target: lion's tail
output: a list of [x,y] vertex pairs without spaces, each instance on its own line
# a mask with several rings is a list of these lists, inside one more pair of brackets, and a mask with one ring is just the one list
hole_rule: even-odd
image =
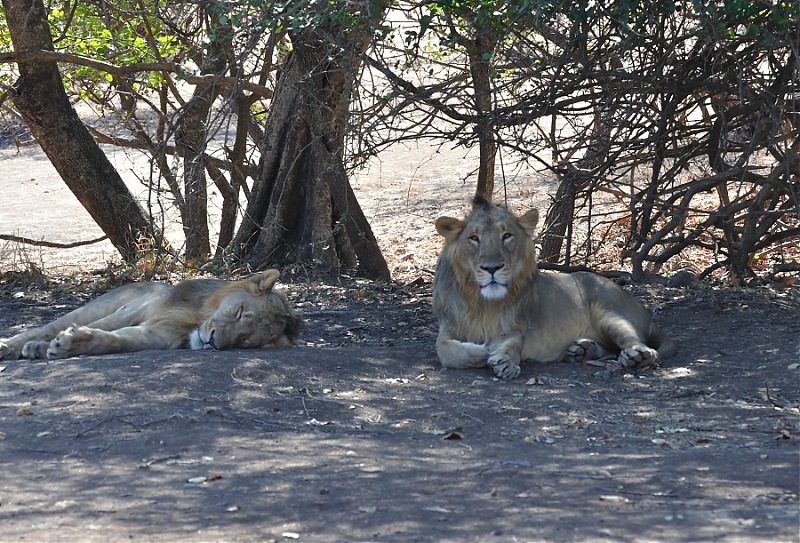
[[651,324],[649,337],[647,342],[648,346],[657,350],[659,357],[663,359],[674,356],[678,350],[678,346],[676,342],[667,336],[659,329],[655,325]]

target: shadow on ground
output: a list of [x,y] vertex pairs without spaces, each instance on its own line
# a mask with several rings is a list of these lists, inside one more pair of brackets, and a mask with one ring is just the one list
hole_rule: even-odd
[[[436,333],[424,287],[416,293],[391,288],[370,299],[344,295],[325,307],[296,293],[306,324],[301,347],[277,351],[151,352],[47,362],[0,361],[0,541],[410,541],[797,541],[800,474],[798,458],[798,403],[800,399],[800,312],[796,298],[750,292],[699,290],[638,294],[661,310],[655,319],[681,342],[681,353],[656,370],[610,376],[593,367],[561,364],[527,364],[515,382],[497,382],[488,370],[441,371],[432,345]],[[73,299],[32,298],[25,293],[0,300],[0,337],[16,331],[15,323],[47,318],[76,304]]]

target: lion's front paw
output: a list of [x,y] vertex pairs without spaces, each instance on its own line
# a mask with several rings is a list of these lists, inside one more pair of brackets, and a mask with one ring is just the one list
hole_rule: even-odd
[[21,351],[21,357],[23,358],[32,360],[45,358],[49,342],[45,341],[27,341],[24,345]]
[[502,379],[512,379],[518,377],[521,371],[519,363],[512,360],[507,357],[500,355],[493,355],[488,360],[488,364],[492,369],[496,376]]
[[568,346],[565,358],[565,361],[571,363],[584,363],[597,357],[600,350],[598,344],[594,340],[583,338],[575,341]]
[[80,344],[89,342],[91,338],[91,331],[84,327],[70,327],[57,335],[49,344],[46,354],[47,358],[52,360],[55,359],[65,358],[76,353]]
[[634,368],[643,368],[650,367],[656,364],[659,360],[657,351],[646,346],[642,344],[621,350],[618,361],[623,367]]

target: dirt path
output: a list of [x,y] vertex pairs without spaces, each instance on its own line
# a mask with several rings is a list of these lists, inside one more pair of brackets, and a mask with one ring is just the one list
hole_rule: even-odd
[[[519,380],[500,383],[486,370],[442,371],[432,350],[435,332],[425,285],[414,291],[383,287],[289,287],[290,293],[303,304],[302,347],[278,351],[198,352],[154,352],[47,362],[4,362],[0,382],[0,541],[403,541],[668,541],[793,542],[798,540],[798,402],[800,398],[798,301],[751,292],[736,293],[707,290],[638,293],[662,308],[656,320],[679,339],[682,352],[661,369],[611,377],[592,367],[562,364],[526,365]],[[63,294],[51,299],[4,292],[0,304],[0,335],[19,318],[36,321],[67,309],[76,302]]]

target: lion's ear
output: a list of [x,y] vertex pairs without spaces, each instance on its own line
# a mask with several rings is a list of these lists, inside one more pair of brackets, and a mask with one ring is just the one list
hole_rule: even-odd
[[435,227],[438,233],[448,241],[452,241],[455,240],[464,227],[464,223],[460,220],[450,217],[439,217],[435,223]]
[[250,283],[253,289],[256,294],[266,294],[270,292],[277,281],[279,277],[279,272],[274,269],[269,269],[260,273],[247,278],[246,280]]
[[534,208],[521,215],[518,219],[519,223],[526,231],[533,238],[535,231],[539,218],[539,213],[538,209]]

